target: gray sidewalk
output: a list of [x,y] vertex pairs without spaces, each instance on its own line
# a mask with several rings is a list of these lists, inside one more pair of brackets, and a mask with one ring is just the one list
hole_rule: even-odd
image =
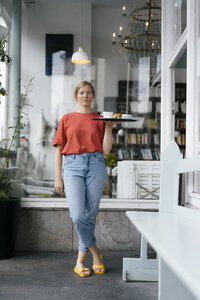
[[[32,253],[28,252],[23,253],[19,252],[13,258],[5,260],[0,260],[0,300],[73,300],[86,299],[91,300],[100,299],[104,299],[108,300],[113,299],[155,300],[158,296],[158,284],[154,282],[138,282],[124,283],[122,280],[122,257],[131,257],[131,253],[117,252],[103,252],[103,258],[106,269],[106,274],[99,275],[93,274],[89,277],[81,278],[72,271],[75,264],[76,257],[76,253],[70,252],[65,253],[61,252],[36,252]],[[86,261],[86,267],[91,267],[92,262],[90,254]]]

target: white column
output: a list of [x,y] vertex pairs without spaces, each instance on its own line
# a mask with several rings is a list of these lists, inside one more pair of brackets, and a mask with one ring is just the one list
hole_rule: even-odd
[[[195,102],[200,100],[195,98],[196,84],[196,65],[197,61],[196,50],[196,27],[195,12],[196,8],[195,4],[196,0],[187,1],[187,28],[188,32],[187,45],[187,93],[186,100],[187,98],[186,111],[186,156],[191,157],[195,155],[195,144],[194,139],[195,133]],[[193,192],[193,186],[191,190]]]
[[[22,7],[21,0],[12,0],[12,23],[10,41],[10,54],[12,61],[10,67],[9,94],[8,92],[9,98],[9,103],[8,116],[9,126],[15,126],[17,121],[15,118],[19,115],[20,95],[21,73],[21,9]],[[19,145],[20,141],[19,140],[19,132],[15,141],[15,146]],[[9,133],[11,136],[12,129]]]
[[172,100],[171,102],[172,93],[171,86],[172,88],[171,77],[171,70],[169,67],[169,58],[171,47],[171,26],[170,28],[171,20],[171,1],[162,0],[162,34],[161,32],[162,40],[162,45],[161,50],[162,48],[161,61],[161,134],[161,153],[162,153],[170,141],[172,137],[171,138],[172,128]]

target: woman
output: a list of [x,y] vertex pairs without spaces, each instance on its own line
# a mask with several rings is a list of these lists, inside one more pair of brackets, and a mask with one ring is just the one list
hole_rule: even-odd
[[[94,234],[96,218],[98,211],[100,201],[107,178],[103,154],[108,155],[112,146],[112,127],[111,122],[96,121],[91,119],[100,117],[99,115],[93,112],[91,106],[95,96],[94,88],[90,82],[83,81],[75,88],[74,97],[79,104],[79,108],[77,112],[66,114],[61,118],[53,145],[56,146],[55,159],[55,191],[62,196],[64,188],[68,199],[70,214],[72,220],[79,237],[79,250],[76,264],[74,271],[82,277],[91,275],[91,270],[84,267],[84,262],[89,249],[93,257],[93,272],[99,274],[105,273],[105,267],[102,260],[102,256],[96,245],[96,240]],[[62,181],[62,155],[65,155],[64,170],[64,175]]]

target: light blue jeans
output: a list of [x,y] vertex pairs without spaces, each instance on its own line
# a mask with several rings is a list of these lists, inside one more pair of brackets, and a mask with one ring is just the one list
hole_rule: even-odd
[[68,201],[70,213],[74,226],[78,234],[79,238],[79,251],[87,252],[89,247],[93,246],[96,242],[94,234],[95,229],[96,217],[98,212],[100,200],[107,180],[107,175],[105,165],[104,157],[102,153],[96,152],[95,153],[73,154],[65,156],[64,168],[64,172],[63,176],[66,196]]

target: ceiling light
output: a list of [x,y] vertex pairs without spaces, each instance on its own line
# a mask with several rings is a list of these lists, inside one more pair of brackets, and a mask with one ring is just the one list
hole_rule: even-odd
[[91,62],[89,58],[88,57],[87,53],[83,51],[82,38],[82,31],[83,23],[82,25],[83,11],[83,4],[81,1],[80,6],[81,4],[81,10],[80,27],[80,45],[78,51],[73,54],[72,57],[71,62],[75,64],[87,64]]
[[87,54],[85,54],[87,53],[83,51],[83,48],[82,43],[79,47],[78,51],[73,54],[72,57],[72,63],[79,64],[86,64],[90,63],[90,61]]
[[121,8],[123,9],[122,15],[130,19],[131,20],[128,26],[128,33],[126,34],[123,27],[124,34],[122,34],[121,25],[119,28],[119,35],[117,36],[113,34],[112,44],[118,48],[120,53],[123,53],[128,56],[129,64],[133,67],[137,66],[140,58],[146,57],[150,57],[150,63],[152,68],[156,68],[157,59],[157,55],[161,53],[161,7],[156,3],[160,1],[150,0],[146,0],[146,4],[143,6],[135,9],[128,15],[125,7]]

